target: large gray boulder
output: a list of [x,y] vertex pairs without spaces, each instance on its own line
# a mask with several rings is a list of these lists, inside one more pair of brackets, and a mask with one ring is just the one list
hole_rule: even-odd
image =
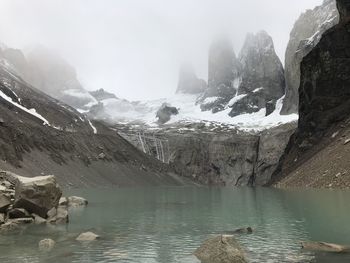
[[242,249],[239,244],[232,235],[222,235],[207,239],[193,254],[202,262],[207,263],[246,263],[247,261],[245,257]]
[[300,83],[300,64],[303,59],[318,43],[322,37],[323,33],[338,23],[339,19],[339,15],[336,6],[336,0],[324,0],[323,4],[314,8],[313,10],[308,10],[302,14],[295,23],[290,35],[290,39],[288,43],[285,55],[285,68],[286,90],[286,94],[281,112],[283,114],[298,113],[299,95],[298,91]]
[[53,208],[57,207],[61,196],[62,192],[54,176],[50,175],[51,176],[41,176],[32,178],[28,178],[19,176],[17,178],[17,183],[15,189],[15,199],[14,208],[22,208],[26,209],[30,213],[34,213],[38,215],[43,218],[47,218],[47,212]]
[[158,122],[160,124],[164,124],[170,120],[172,115],[177,115],[179,112],[177,108],[170,105],[166,103],[164,103],[157,112],[156,115],[156,116],[158,119],[157,123]]

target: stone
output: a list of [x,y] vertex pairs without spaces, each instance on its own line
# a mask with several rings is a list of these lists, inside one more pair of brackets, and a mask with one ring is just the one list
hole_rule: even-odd
[[49,219],[55,217],[57,214],[57,209],[54,207],[50,209],[47,213],[47,218]]
[[11,231],[16,230],[20,227],[20,223],[10,220],[12,221],[8,221],[0,226],[0,232],[7,232]]
[[349,253],[350,251],[350,246],[346,246],[337,244],[322,242],[301,242],[301,245],[303,249],[307,250],[316,251],[329,252],[342,253],[346,252]]
[[29,224],[34,223],[34,219],[31,217],[23,217],[25,218],[20,218],[10,219],[9,221],[19,224]]
[[59,206],[68,206],[68,199],[65,197],[61,197],[59,201]]
[[34,217],[34,223],[37,224],[43,224],[47,222],[47,220],[43,218],[38,215],[34,214],[31,215]]
[[14,208],[8,211],[8,215],[9,219],[24,218],[32,217],[31,216],[25,209],[21,208]]
[[67,198],[68,200],[68,206],[73,207],[86,206],[88,203],[89,202],[85,199],[81,197],[75,196],[71,196]]
[[86,233],[82,233],[75,239],[78,241],[93,241],[100,238],[99,236],[92,232],[84,232]]
[[164,124],[170,120],[172,115],[176,115],[179,113],[177,108],[175,107],[173,107],[166,103],[163,103],[161,107],[159,109],[156,114],[156,116],[158,119],[158,123],[160,124]]
[[0,193],[0,213],[2,213],[6,212],[8,208],[11,204],[11,199],[3,193]]
[[242,249],[239,244],[232,235],[222,235],[220,236],[212,237],[206,240],[194,253],[194,254],[199,260],[203,262],[218,263],[246,263],[248,262],[245,257]]
[[56,223],[57,224],[65,224],[69,222],[68,210],[66,206],[60,206],[57,208]]
[[51,239],[44,239],[40,241],[39,242],[38,247],[40,251],[44,252],[48,252],[52,250],[53,249],[55,245],[55,241]]
[[0,213],[0,225],[5,223],[5,218],[6,218],[4,213]]
[[18,181],[16,185],[15,195],[15,199],[14,208],[24,208],[30,213],[34,213],[44,218],[47,218],[47,213],[49,210],[58,206],[59,200],[62,194],[62,192],[54,176],[50,175],[51,176],[42,176],[31,178],[27,178],[18,176]]

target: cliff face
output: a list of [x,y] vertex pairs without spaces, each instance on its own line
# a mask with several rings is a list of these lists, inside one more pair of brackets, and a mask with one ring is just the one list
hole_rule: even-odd
[[[340,0],[336,2],[340,11],[341,17],[339,24],[325,32],[319,42],[307,56],[305,56],[301,64],[301,78],[299,92],[299,122],[297,131],[289,143],[288,149],[281,163],[282,172],[277,175],[284,177],[288,170],[293,170],[299,166],[305,169],[305,165],[311,159],[326,148],[332,151],[330,147],[338,141],[343,141],[343,147],[339,147],[339,152],[337,158],[338,167],[333,167],[333,163],[326,162],[330,169],[334,170],[334,174],[342,173],[342,166],[347,165],[350,155],[347,140],[348,135],[346,130],[349,125],[350,107],[350,20],[349,12],[350,8],[349,1]],[[315,179],[325,172],[315,168],[315,170],[305,175]],[[323,163],[319,163],[318,167],[323,167]],[[291,159],[294,159],[294,166]],[[342,138],[337,137],[342,134]]]
[[232,109],[229,116],[236,116],[243,113],[250,113],[259,111],[261,108],[265,108],[268,102],[275,106],[277,100],[283,96],[284,92],[284,72],[282,64],[275,52],[272,38],[264,31],[261,31],[256,34],[248,34],[239,56],[239,60],[242,66],[241,73],[241,80],[237,94],[238,95],[245,96],[230,106]]
[[294,26],[290,34],[290,40],[289,40],[285,55],[285,70],[286,90],[286,94],[283,107],[281,113],[286,114],[294,113],[298,112],[298,103],[299,99],[298,92],[300,81],[300,64],[303,59],[317,44],[320,40],[324,32],[338,23],[339,17],[335,0],[325,0],[321,6],[319,6],[312,10],[308,10],[299,17]]
[[174,167],[179,174],[192,177],[196,181],[204,185],[249,186],[264,185],[269,182],[272,174],[276,168],[281,155],[284,151],[290,135],[294,132],[295,124],[290,123],[254,134],[228,129],[221,127],[209,127],[199,124],[187,124],[186,126],[170,127],[165,127],[157,131],[131,131],[126,127],[122,128],[118,127],[119,130],[123,130],[122,136],[146,153]]

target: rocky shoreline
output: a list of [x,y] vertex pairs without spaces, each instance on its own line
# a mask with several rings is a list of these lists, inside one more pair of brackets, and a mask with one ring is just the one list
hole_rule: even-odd
[[68,207],[86,206],[89,203],[83,198],[74,196],[68,197],[62,197],[62,191],[56,180],[55,176],[51,175],[45,176],[39,176],[31,178],[25,177],[6,171],[0,171],[0,232],[12,230],[20,227],[21,225],[34,223],[35,224],[65,224],[69,222],[69,216]]

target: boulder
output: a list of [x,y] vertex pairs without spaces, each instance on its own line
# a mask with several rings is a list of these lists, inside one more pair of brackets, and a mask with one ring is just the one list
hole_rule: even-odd
[[42,224],[47,222],[47,220],[43,218],[38,215],[34,214],[31,215],[34,217],[34,223],[37,224]]
[[5,214],[4,213],[0,213],[0,225],[5,223]]
[[50,175],[51,176],[42,176],[31,178],[29,178],[18,176],[15,192],[15,199],[14,208],[24,208],[30,213],[34,213],[44,218],[47,218],[47,212],[51,209],[58,206],[59,200],[62,194],[62,192],[54,176]]
[[54,248],[55,244],[55,241],[51,239],[44,239],[40,241],[39,242],[38,246],[40,251],[46,252],[50,251]]
[[59,206],[68,206],[68,199],[65,197],[61,197],[59,201]]
[[2,213],[6,212],[11,203],[11,201],[9,197],[3,193],[0,193],[0,213]]
[[82,233],[75,239],[78,241],[93,241],[100,238],[99,236],[92,232],[84,232],[86,233]]
[[301,244],[302,248],[306,250],[317,251],[327,252],[344,253],[349,253],[350,251],[350,246],[346,246],[337,244],[322,242],[301,242]]
[[207,239],[194,253],[194,254],[199,260],[203,262],[218,263],[246,263],[247,261],[244,255],[243,251],[238,243],[233,236],[229,235],[222,235]]
[[159,109],[156,114],[156,116],[158,119],[158,123],[160,124],[164,124],[170,120],[172,115],[176,115],[179,113],[177,108],[175,107],[173,107],[166,103],[163,103],[161,107]]
[[8,211],[8,218],[11,219],[24,218],[28,218],[32,216],[24,209],[22,208],[14,208]]
[[67,198],[68,200],[68,206],[73,207],[86,206],[88,203],[89,202],[85,199],[81,197],[75,196],[71,196]]

